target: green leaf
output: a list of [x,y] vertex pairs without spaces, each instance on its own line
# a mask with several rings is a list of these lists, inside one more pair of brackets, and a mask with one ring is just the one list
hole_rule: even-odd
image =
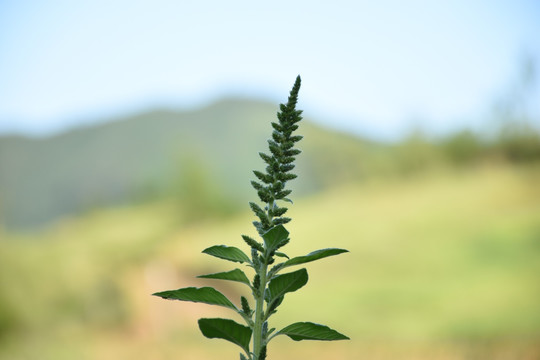
[[153,295],[164,299],[197,302],[206,303],[206,304],[223,306],[233,310],[238,311],[235,305],[220,292],[211,287],[203,287],[201,288],[190,287],[186,288],[182,288],[177,290],[172,290],[155,293]]
[[264,240],[267,249],[270,252],[278,248],[279,244],[288,239],[289,232],[282,225],[278,225],[269,230],[265,233],[262,236]]
[[281,252],[277,252],[276,251],[275,256],[282,257],[289,259],[289,258],[285,253]]
[[231,342],[239,346],[249,354],[249,345],[252,333],[252,330],[248,327],[241,325],[230,319],[212,318],[203,318],[198,320],[199,327],[204,336],[208,338],[220,338]]
[[293,292],[299,289],[305,285],[308,281],[308,274],[306,269],[301,269],[294,272],[279,275],[273,278],[270,282],[268,286],[269,296],[269,303],[289,292]]
[[222,272],[216,273],[197,276],[199,278],[215,279],[235,281],[250,285],[250,281],[249,280],[243,271],[239,269],[235,269],[227,272]]
[[321,340],[325,341],[340,340],[348,340],[348,337],[324,325],[317,324],[309,322],[299,322],[290,325],[277,332],[275,336],[280,335],[285,335],[289,336],[293,340],[297,341],[304,340]]
[[283,267],[285,267],[302,264],[320,259],[331,256],[337,255],[343,253],[348,252],[348,250],[335,248],[328,248],[326,249],[322,249],[314,251],[304,256],[295,257],[283,263]]
[[231,247],[223,245],[218,245],[207,248],[201,252],[223,259],[235,262],[243,263],[245,262],[250,263],[249,257],[241,250],[235,247]]

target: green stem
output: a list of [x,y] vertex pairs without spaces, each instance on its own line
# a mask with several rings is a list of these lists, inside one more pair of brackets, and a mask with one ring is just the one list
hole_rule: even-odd
[[[265,250],[263,262],[259,272],[260,280],[260,288],[256,298],[255,321],[253,329],[253,350],[254,360],[258,360],[259,355],[262,348],[265,345],[262,332],[263,324],[266,319],[266,313],[264,310],[264,298],[267,282],[268,258]],[[273,218],[270,214],[270,210],[273,208],[275,201],[273,200],[268,203],[268,208],[266,212],[271,224]]]
[[264,304],[264,293],[266,288],[267,278],[267,267],[266,260],[261,269],[259,274],[260,278],[260,288],[256,299],[255,320],[253,332],[253,347],[254,359],[257,360],[261,350],[264,345],[263,342],[262,331],[265,313],[263,308]]

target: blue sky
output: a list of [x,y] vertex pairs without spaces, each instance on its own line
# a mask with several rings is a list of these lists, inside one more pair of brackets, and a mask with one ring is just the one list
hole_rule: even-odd
[[[163,0],[147,1],[60,1],[2,0],[0,4],[0,132],[47,134],[80,124],[161,106],[192,108],[232,95],[267,99],[274,102],[284,101],[296,75],[301,74],[303,81],[300,104],[306,114],[330,126],[383,138],[395,138],[416,127],[435,133],[466,127],[483,127],[496,101],[519,92],[521,67],[527,57],[540,70],[540,2],[531,0],[494,1],[312,1],[167,1]],[[540,107],[540,84],[529,88],[528,112],[538,117]]]

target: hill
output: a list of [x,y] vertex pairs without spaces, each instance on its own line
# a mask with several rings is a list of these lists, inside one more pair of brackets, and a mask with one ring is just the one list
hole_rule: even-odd
[[[179,203],[199,209],[199,213],[227,211],[244,205],[251,191],[248,180],[252,170],[263,165],[255,153],[266,150],[264,145],[277,111],[277,105],[259,101],[228,99],[194,111],[158,110],[103,122],[98,125],[75,129],[46,138],[31,138],[19,136],[0,136],[0,220],[8,230],[18,230],[47,224],[62,217],[81,213],[104,206],[119,205],[165,197],[176,197]],[[297,169],[301,176],[295,187],[305,195],[339,182],[361,178],[367,167],[359,159],[372,158],[367,153],[377,153],[382,148],[374,143],[318,127],[307,119],[299,132],[307,137],[299,146],[307,150],[300,160]]]

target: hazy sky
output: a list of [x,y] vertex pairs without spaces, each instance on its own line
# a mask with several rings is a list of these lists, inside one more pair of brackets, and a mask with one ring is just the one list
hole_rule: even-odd
[[[497,100],[516,91],[523,62],[527,57],[540,64],[540,1],[531,0],[381,1],[237,1],[233,0],[181,1],[17,0],[1,0],[0,5],[0,132],[20,131],[40,134],[53,132],[78,124],[159,106],[187,107],[200,106],[226,95],[238,95],[267,99],[274,102],[284,102],[296,75],[301,74],[303,81],[300,104],[307,115],[334,126],[381,137],[394,137],[418,125],[435,132],[467,126],[479,126]],[[540,115],[540,90],[538,81],[528,108],[531,112]]]

